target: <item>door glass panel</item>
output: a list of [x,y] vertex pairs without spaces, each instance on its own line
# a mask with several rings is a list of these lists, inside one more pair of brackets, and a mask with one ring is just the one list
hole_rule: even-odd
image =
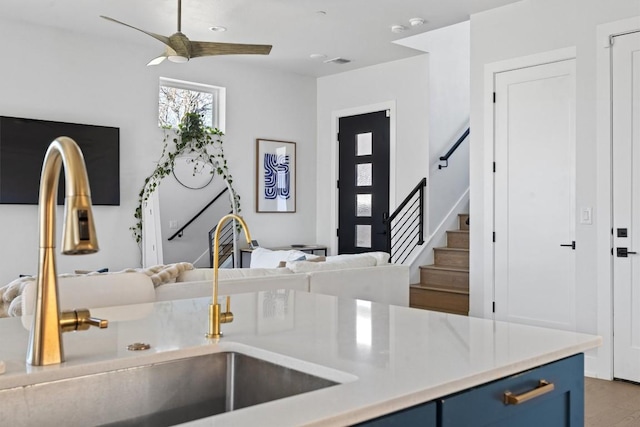
[[357,200],[357,204],[356,215],[359,217],[371,217],[372,213],[372,194],[359,194],[356,196]]
[[372,132],[364,133],[356,135],[357,141],[357,150],[356,155],[359,156],[372,155]]
[[364,163],[356,165],[357,169],[357,175],[356,186],[372,186],[372,163]]
[[356,225],[356,247],[371,248],[371,225]]

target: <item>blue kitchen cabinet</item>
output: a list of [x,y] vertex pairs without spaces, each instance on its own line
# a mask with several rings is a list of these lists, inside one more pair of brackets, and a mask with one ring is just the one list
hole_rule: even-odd
[[429,402],[358,424],[358,426],[377,427],[395,426],[446,427],[531,427],[535,426],[556,427],[582,427],[584,423],[584,354],[578,354],[561,360],[484,384]]
[[359,427],[403,427],[410,426],[433,427],[437,427],[437,403],[435,401],[411,407],[400,411],[382,416],[356,425]]
[[[526,427],[531,426],[560,427],[582,427],[584,423],[584,379],[583,354],[580,354],[545,365],[458,393],[438,400],[438,405],[441,427],[478,426],[509,426]],[[530,399],[518,404],[506,404],[505,399],[506,393],[514,397],[518,396],[531,397]]]

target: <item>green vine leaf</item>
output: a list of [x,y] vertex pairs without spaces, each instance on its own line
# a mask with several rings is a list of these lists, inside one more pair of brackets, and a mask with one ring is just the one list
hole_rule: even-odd
[[[216,128],[212,128],[204,125],[202,117],[196,113],[186,113],[176,131],[167,126],[163,126],[164,133],[163,148],[155,169],[152,174],[145,178],[143,186],[139,193],[138,204],[134,212],[135,224],[130,229],[136,243],[141,244],[142,240],[142,207],[159,185],[161,180],[173,171],[175,159],[182,154],[189,153],[197,153],[196,158],[204,163],[210,162],[218,174],[222,176],[233,190],[231,177],[224,154],[222,143],[223,132]],[[240,196],[233,191],[234,195],[232,205],[240,213]],[[172,151],[169,146],[169,141],[173,141],[174,147]],[[177,137],[171,138],[169,135],[175,131]],[[194,166],[194,174],[197,172]],[[208,152],[211,148],[213,153]]]

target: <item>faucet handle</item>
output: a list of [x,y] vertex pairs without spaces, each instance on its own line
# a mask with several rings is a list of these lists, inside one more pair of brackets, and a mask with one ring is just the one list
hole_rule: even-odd
[[226,309],[224,312],[220,313],[220,319],[221,323],[231,323],[233,320],[233,314],[230,309],[230,296],[226,296]]
[[[93,317],[89,317],[85,319],[82,319],[82,324],[84,324],[102,329],[108,328],[108,320]],[[81,329],[80,327],[79,330]]]
[[96,327],[103,329],[108,327],[108,320],[96,318],[92,317],[90,311],[87,309],[76,309],[78,325],[77,330],[88,330],[91,326]]
[[87,330],[92,326],[103,329],[108,327],[108,320],[91,317],[90,311],[87,309],[78,309],[74,310],[64,311],[61,314],[61,320],[60,320],[62,332],[75,331],[82,331]]

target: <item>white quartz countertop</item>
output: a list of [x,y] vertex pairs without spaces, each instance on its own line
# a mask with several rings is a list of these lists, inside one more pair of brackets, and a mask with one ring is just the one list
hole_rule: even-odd
[[[188,425],[242,426],[335,425],[352,424],[396,411],[588,350],[601,344],[601,337],[474,318],[292,291],[282,290],[232,296],[233,323],[222,325],[224,336],[219,342],[205,338],[209,298],[172,301],[92,310],[93,316],[110,319],[109,329],[63,334],[67,362],[57,366],[31,367],[25,363],[28,333],[20,319],[0,319],[0,360],[5,362],[6,372],[0,375],[0,390],[15,387],[221,351],[236,351],[262,358],[339,382],[340,385],[223,414],[193,422]],[[125,347],[134,342],[150,343],[151,350],[130,353]]]

